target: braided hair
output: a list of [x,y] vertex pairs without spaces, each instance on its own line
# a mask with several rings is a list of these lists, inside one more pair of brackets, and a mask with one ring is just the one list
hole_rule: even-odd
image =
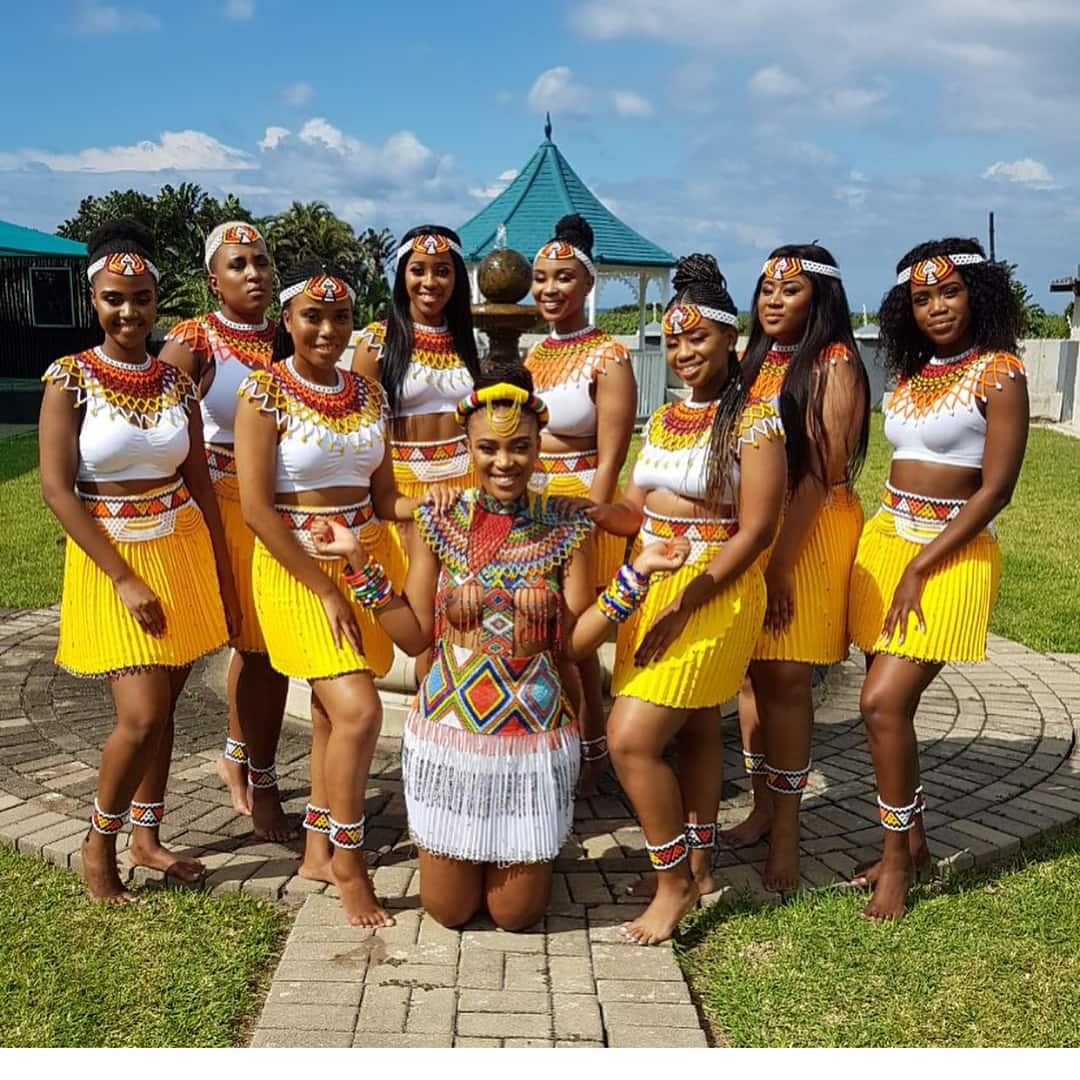
[[101,224],[90,236],[87,242],[88,256],[88,264],[92,264],[102,257],[118,252],[130,252],[138,255],[145,260],[153,261],[153,240],[149,231],[140,223],[131,219],[111,219]]
[[[335,277],[345,282],[349,282],[348,273],[341,266],[317,258],[304,260],[287,268],[280,274],[280,287],[282,291],[302,281],[322,275]],[[272,360],[277,361],[291,356],[295,351],[291,336],[285,326],[284,317],[278,321],[274,342]],[[291,305],[297,297],[292,297],[283,307],[283,311]]]
[[[744,375],[733,345],[728,358],[727,378],[720,390],[710,438],[706,479],[707,507],[716,514],[720,511],[725,491],[728,487],[737,457],[737,434],[742,414],[747,400],[749,384]],[[687,303],[716,308],[737,316],[737,308],[728,291],[725,279],[713,255],[694,252],[678,260],[672,281],[674,296],[666,310]]]
[[[984,262],[955,267],[969,293],[971,325],[974,342],[979,349],[1015,353],[1022,320],[1021,305],[1011,287],[1008,271],[998,262]],[[893,286],[883,297],[879,312],[880,339],[886,374],[896,379],[909,377],[917,373],[934,354],[933,346],[916,325],[912,308],[910,285],[905,283]],[[920,244],[905,254],[896,265],[897,273],[919,261],[943,255],[971,253],[986,256],[981,243],[973,238],[945,238]]]
[[[861,426],[847,463],[847,476],[853,482],[864,463],[869,437],[869,381],[852,331],[848,301],[841,279],[807,272],[811,290],[811,301],[802,337],[790,361],[780,395],[779,406],[785,433],[789,488],[794,489],[810,472],[822,486],[827,486],[826,464],[829,458],[831,440],[824,421],[824,402],[829,374],[829,365],[819,365],[819,357],[830,344],[840,343],[848,349],[859,380],[863,405]],[[759,278],[751,304],[749,341],[743,357],[745,376],[752,386],[773,341],[758,319],[758,302],[764,278]],[[778,246],[768,258],[791,257],[837,266],[836,260],[828,250],[816,243]],[[811,442],[817,451],[816,460],[810,454]]]
[[[398,261],[394,277],[391,304],[388,314],[386,334],[380,366],[380,376],[391,414],[396,411],[414,348],[414,333],[406,282],[406,272],[409,258],[406,254]],[[468,274],[462,257],[451,249],[450,257],[454,267],[455,279],[453,290],[444,310],[444,316],[458,354],[475,382],[482,372],[474,336]],[[426,224],[411,229],[402,236],[401,245],[405,244],[417,236],[432,233],[446,237],[460,247],[460,238],[456,232],[444,226]]]

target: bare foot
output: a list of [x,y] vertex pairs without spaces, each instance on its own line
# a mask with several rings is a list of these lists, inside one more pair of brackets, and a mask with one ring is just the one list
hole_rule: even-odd
[[[932,859],[923,835],[909,847],[916,880],[921,881],[929,877],[933,869]],[[881,872],[881,858],[867,863],[859,864],[851,874],[850,883],[858,887],[874,890]]]
[[[716,884],[712,874],[712,851],[704,852],[705,857],[701,858],[699,866],[694,854],[690,855],[691,867],[691,874],[700,896],[707,896],[716,890]],[[658,876],[657,872],[653,872],[627,888],[627,895],[637,898],[652,898],[656,893]]]
[[138,902],[138,898],[132,893],[125,889],[120,879],[115,856],[115,838],[107,838],[90,830],[82,843],[81,851],[82,871],[88,894],[92,901],[113,905],[121,905]]
[[914,876],[914,868],[909,855],[907,853],[900,859],[882,859],[878,866],[878,872],[873,897],[861,913],[864,917],[873,921],[886,921],[898,919],[904,916],[906,909],[906,898]]
[[769,835],[772,824],[772,809],[755,805],[746,819],[732,828],[718,831],[717,838],[729,846],[737,848],[753,846]]
[[606,773],[610,759],[606,756],[590,761],[582,760],[576,794],[578,798],[589,798],[595,793],[598,781]]
[[196,884],[206,873],[206,867],[197,859],[189,857],[179,856],[161,844],[156,835],[141,837],[137,834],[148,830],[133,830],[133,838],[127,852],[129,860],[133,866],[143,866],[158,870],[187,884]]
[[257,839],[278,843],[287,843],[297,838],[298,831],[292,824],[282,808],[279,790],[275,787],[259,789],[250,788],[250,813],[253,819],[253,832]]
[[336,885],[329,858],[322,862],[306,856],[297,868],[297,875],[309,880],[326,883],[332,885]]
[[247,770],[246,765],[228,760],[223,756],[218,757],[216,767],[216,773],[226,786],[229,792],[231,805],[234,811],[239,814],[250,816],[252,812],[249,800],[249,786],[247,782]]
[[637,919],[621,928],[622,935],[633,944],[644,945],[654,945],[670,939],[682,918],[694,907],[699,897],[698,889],[692,880],[680,878],[678,882],[673,882],[671,887],[659,890],[646,910]]
[[793,829],[787,822],[780,828],[775,822],[770,834],[769,849],[762,877],[763,888],[770,892],[789,893],[796,892],[800,885],[800,861],[798,820],[796,818]]
[[395,921],[379,904],[374,892],[366,866],[363,862],[361,852],[335,852],[332,862],[332,871],[335,884],[339,891],[342,907],[351,925],[367,927],[386,927],[395,925]]

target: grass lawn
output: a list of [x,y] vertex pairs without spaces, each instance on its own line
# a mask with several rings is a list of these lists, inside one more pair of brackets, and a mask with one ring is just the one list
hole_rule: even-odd
[[289,918],[277,907],[240,894],[221,898],[184,890],[141,890],[142,903],[121,909],[110,909],[87,900],[79,877],[0,847],[0,1047],[151,1047],[155,1046],[224,1047],[234,1045],[269,980],[269,968]]
[[1047,843],[1025,861],[992,877],[964,876],[917,890],[918,902],[902,922],[876,926],[858,916],[866,895],[825,890],[801,895],[782,907],[728,914],[711,909],[684,923],[684,943],[679,959],[720,1046],[1079,1046],[1080,1038],[1080,829]]

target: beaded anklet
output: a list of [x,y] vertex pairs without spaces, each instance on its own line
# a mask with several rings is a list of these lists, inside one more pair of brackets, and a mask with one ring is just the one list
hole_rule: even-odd
[[627,562],[619,567],[610,583],[598,598],[597,603],[602,614],[612,622],[621,623],[628,619],[640,605],[648,591],[649,577],[638,572]]
[[305,816],[303,822],[303,829],[329,836],[331,832],[331,820],[328,808],[320,807],[308,802],[305,809]]
[[248,762],[246,743],[227,736],[223,756],[227,760],[245,766]]
[[277,786],[278,780],[276,769],[276,763],[272,762],[268,767],[262,768],[256,766],[249,761],[248,772],[248,783],[250,787],[257,789],[265,789]]
[[581,759],[587,762],[601,760],[608,756],[607,738],[605,734],[593,739],[581,739]]
[[760,775],[762,776],[767,775],[767,770],[764,753],[755,753],[743,747],[742,751],[744,766],[747,774],[751,776]]
[[365,819],[362,815],[358,822],[346,824],[336,821],[333,817],[329,816],[330,829],[329,834],[331,844],[340,849],[355,850],[363,848],[365,830]]
[[906,832],[913,828],[919,805],[918,798],[904,806],[892,806],[884,802],[878,794],[877,800],[881,825],[887,830],[897,832]]
[[90,821],[92,829],[102,835],[115,835],[122,830],[129,811],[125,810],[114,814],[103,810],[95,797],[93,811]]
[[160,826],[164,817],[165,802],[147,803],[133,801],[130,810],[131,825],[147,828],[156,828]]
[[796,770],[781,770],[765,762],[764,769],[766,780],[766,787],[772,792],[779,794],[788,794],[801,795],[806,788],[812,763],[808,762],[804,768]]
[[698,823],[686,822],[685,827],[685,834],[688,848],[692,850],[711,849],[715,847],[716,825],[707,823]]
[[681,834],[664,843],[655,846],[645,842],[651,865],[656,870],[665,870],[673,868],[687,858],[689,850],[685,834]]

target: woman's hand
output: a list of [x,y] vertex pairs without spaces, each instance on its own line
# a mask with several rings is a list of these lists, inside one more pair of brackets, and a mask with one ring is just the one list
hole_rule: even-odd
[[561,496],[557,495],[546,498],[546,506],[561,517],[571,518],[584,512],[591,518],[593,509],[598,505],[590,499],[585,497]]
[[220,588],[220,592],[229,636],[232,640],[239,636],[243,621],[243,616],[238,595],[235,584],[230,574],[227,580]]
[[764,575],[767,592],[767,605],[763,628],[779,637],[790,625],[795,615],[793,570],[788,566],[770,563]]
[[154,637],[162,637],[166,631],[166,618],[160,600],[147,584],[133,572],[116,582],[115,587],[122,602],[136,620],[142,630]]
[[891,641],[895,631],[899,626],[898,645],[904,645],[910,615],[915,614],[920,630],[925,634],[926,626],[921,606],[921,598],[925,583],[925,577],[909,563],[901,578],[894,593],[891,605],[885,617],[883,628],[879,640]]
[[356,537],[350,529],[335,520],[322,516],[314,518],[309,530],[314,546],[320,554],[340,557],[357,568],[366,561],[367,557]]
[[422,502],[433,507],[436,513],[440,515],[445,514],[454,504],[459,494],[458,490],[442,482],[438,482],[430,485]]
[[337,589],[332,587],[320,598],[337,648],[343,648],[343,640],[349,644],[356,653],[363,655],[362,639],[353,606]]
[[689,613],[681,608],[677,600],[660,612],[635,653],[634,660],[635,666],[643,667],[653,660],[659,660],[683,632],[689,619]]
[[685,562],[690,552],[690,542],[684,537],[676,537],[666,541],[657,541],[642,548],[632,563],[633,568],[640,574],[648,576],[658,572],[671,572],[680,568]]

